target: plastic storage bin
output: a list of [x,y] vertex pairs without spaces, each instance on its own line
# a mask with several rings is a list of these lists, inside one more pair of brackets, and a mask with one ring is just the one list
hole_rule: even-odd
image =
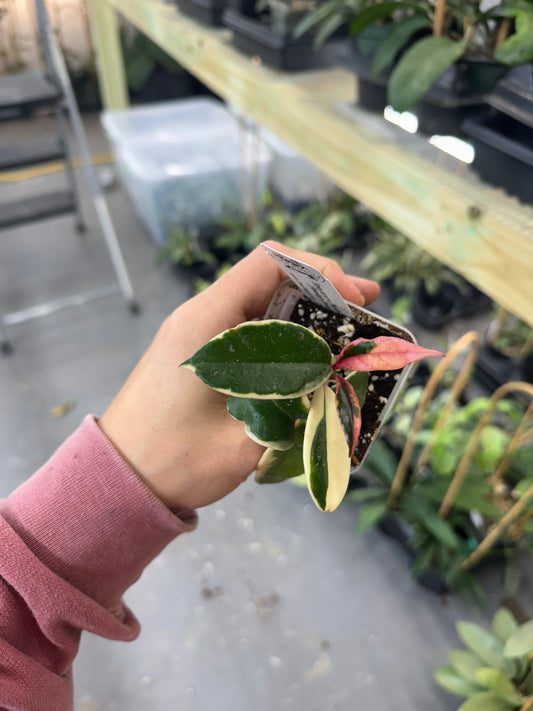
[[248,150],[248,160],[243,160],[239,136],[235,134],[225,134],[222,138],[211,135],[187,140],[170,142],[162,141],[152,143],[136,142],[120,147],[116,150],[117,167],[124,186],[129,194],[138,213],[156,244],[161,246],[165,244],[173,227],[177,226],[186,230],[206,231],[223,217],[236,216],[242,211],[250,212],[254,197],[258,205],[266,185],[270,160],[269,152],[263,146],[256,150],[253,163]]
[[334,186],[316,167],[267,129],[262,128],[261,133],[262,139],[272,153],[272,163],[270,173],[270,185],[274,194],[280,198],[285,203],[291,205],[297,205],[316,200],[321,200],[331,193]]
[[234,117],[221,102],[206,98],[198,98],[159,103],[117,111],[104,111],[101,116],[102,124],[114,149],[116,150],[132,143],[183,140],[189,140],[206,133],[213,135],[237,130],[237,124]]

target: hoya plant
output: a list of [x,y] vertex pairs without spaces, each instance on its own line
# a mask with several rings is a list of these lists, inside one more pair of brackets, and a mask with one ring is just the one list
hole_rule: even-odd
[[519,625],[510,611],[506,608],[501,608],[494,616],[490,631],[472,622],[459,621],[456,626],[457,632],[467,649],[451,650],[448,654],[449,664],[438,669],[434,675],[436,682],[452,694],[468,698],[457,711],[530,711],[533,707],[533,620]]
[[262,483],[274,483],[304,474],[313,501],[323,511],[334,511],[342,500],[348,487],[353,453],[361,433],[362,423],[361,410],[369,384],[369,372],[397,370],[426,356],[441,356],[439,352],[424,348],[398,337],[380,336],[373,339],[358,338],[344,346],[338,355],[334,356],[326,340],[306,326],[276,319],[250,321],[217,335],[181,365],[190,369],[212,388],[229,396],[227,407],[231,416],[244,423],[247,436],[267,448],[257,467],[256,480]]

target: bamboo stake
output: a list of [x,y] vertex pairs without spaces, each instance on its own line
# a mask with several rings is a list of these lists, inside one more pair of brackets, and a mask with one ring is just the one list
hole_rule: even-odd
[[424,414],[431,399],[443,375],[460,354],[470,347],[478,348],[480,335],[475,332],[468,332],[461,337],[449,350],[445,357],[441,360],[427,382],[421,400],[413,418],[413,422],[392,483],[387,504],[388,508],[394,508],[404,485],[409,463],[415,446],[415,437],[421,427]]
[[512,27],[512,18],[508,17],[505,17],[502,22],[498,30],[495,47],[497,51],[505,41],[509,35]]
[[461,570],[467,570],[477,563],[493,546],[499,539],[505,531],[522,513],[528,504],[533,501],[533,484],[487,535],[470,555],[465,559],[461,565]]
[[433,36],[441,36],[443,31],[444,21],[446,9],[446,0],[436,0],[435,5],[435,9],[433,21]]
[[533,417],[533,401],[528,408],[509,443],[502,459],[497,469],[492,478],[495,486],[501,479],[504,473],[507,469],[509,465],[511,457],[519,446],[529,438],[533,434],[533,430],[527,430],[530,421]]
[[441,428],[447,419],[468,381],[479,351],[479,340],[476,338],[471,341],[472,346],[462,366],[451,390],[450,395],[437,421],[434,426],[430,437],[419,457],[414,469],[413,475],[416,479],[422,468],[427,462],[433,449],[435,437],[433,434]]
[[498,401],[511,392],[518,391],[522,391],[533,396],[533,385],[526,383],[514,382],[510,382],[501,386],[493,393],[485,410],[473,433],[446,494],[442,502],[438,514],[442,517],[446,517],[449,513],[456,499],[471,464],[472,459],[477,447],[483,430],[487,424]]

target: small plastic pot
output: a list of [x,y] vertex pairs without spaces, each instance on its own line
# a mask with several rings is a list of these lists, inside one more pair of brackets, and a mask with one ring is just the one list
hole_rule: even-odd
[[[352,314],[351,318],[334,313],[311,301],[289,280],[280,285],[273,297],[264,318],[273,318],[298,323],[312,329],[326,340],[334,355],[338,355],[343,346],[357,338],[375,338],[379,336],[394,336],[416,344],[414,336],[410,331],[366,309],[347,302]],[[400,370],[392,371],[378,371],[370,374],[365,403],[361,410],[362,424],[360,435],[352,460],[353,473],[362,465],[388,414],[414,367],[411,363]]]

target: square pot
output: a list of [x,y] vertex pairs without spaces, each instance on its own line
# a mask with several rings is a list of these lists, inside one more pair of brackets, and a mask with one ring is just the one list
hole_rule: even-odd
[[467,120],[463,124],[463,130],[469,137],[475,148],[475,157],[472,166],[480,176],[488,182],[501,187],[526,202],[533,203],[533,129],[502,113],[490,112],[476,119]]
[[337,64],[344,48],[344,42],[337,40],[333,40],[324,44],[320,49],[315,50],[313,46],[313,34],[306,34],[297,39],[275,32],[270,25],[269,17],[251,18],[229,7],[225,12],[223,18],[224,25],[233,30],[232,44],[239,50],[246,54],[259,57],[266,64],[277,69],[287,71],[298,71],[328,67]]
[[[266,319],[278,319],[301,324],[311,329],[326,340],[334,355],[338,355],[343,347],[356,338],[375,338],[379,336],[392,336],[416,343],[414,336],[406,329],[362,307],[346,302],[352,314],[352,318],[335,313],[311,301],[290,280],[283,283],[276,292],[264,317]],[[415,365],[411,364],[399,370],[371,372],[365,403],[361,409],[362,424],[360,436],[352,459],[353,471],[357,470],[362,464],[378,434],[382,425],[411,372]]]

